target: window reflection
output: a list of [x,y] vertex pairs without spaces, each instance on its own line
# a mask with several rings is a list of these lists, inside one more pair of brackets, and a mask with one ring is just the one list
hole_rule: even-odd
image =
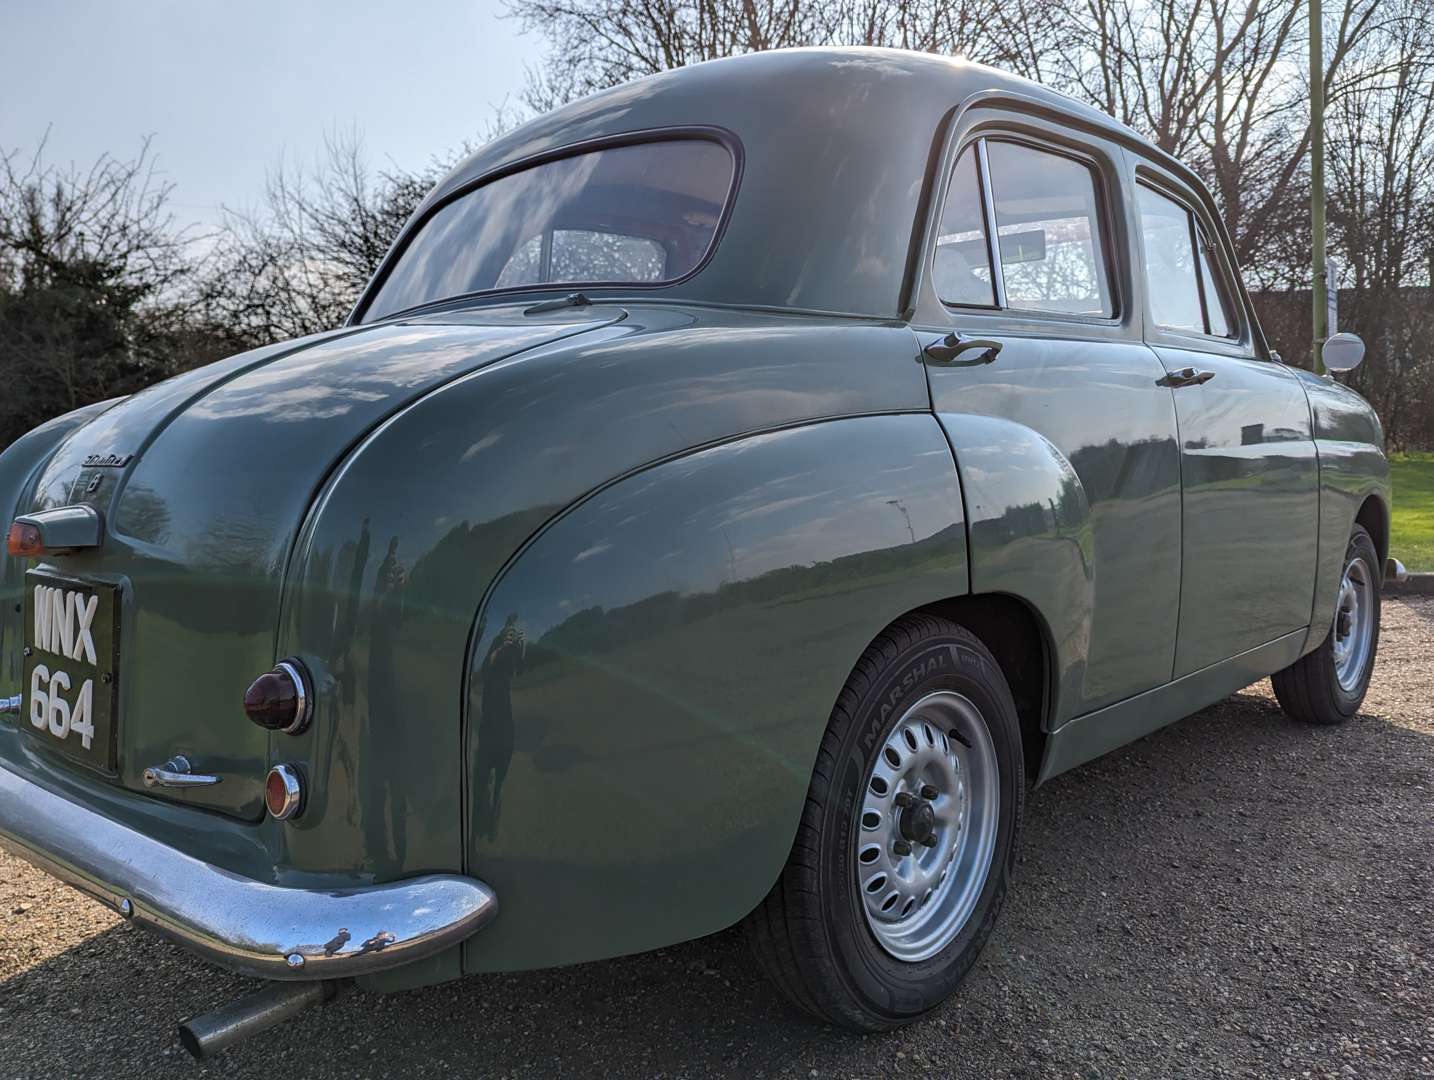
[[1089,166],[1070,157],[1011,142],[991,140],[986,147],[1007,305],[1012,308],[1109,317],[1113,312],[1104,255],[1101,245],[1095,175]]
[[1142,240],[1144,247],[1147,290],[1153,320],[1160,326],[1205,332],[1194,261],[1188,210],[1184,206],[1142,184],[1137,188]]
[[961,154],[954,168],[940,222],[933,268],[933,280],[938,297],[945,303],[994,306],[996,302],[982,208],[975,148],[969,145]]
[[364,318],[369,321],[435,300],[496,289],[538,284],[652,284],[684,277],[698,266],[712,244],[732,178],[733,160],[725,147],[707,140],[685,139],[625,146],[575,155],[503,176],[443,206],[420,227],[378,290]]

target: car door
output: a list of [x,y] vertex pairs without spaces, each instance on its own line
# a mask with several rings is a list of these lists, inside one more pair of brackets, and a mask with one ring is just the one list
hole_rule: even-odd
[[978,110],[976,132],[953,136],[939,218],[928,240],[926,268],[915,327],[926,344],[940,330],[996,348],[965,348],[944,360],[941,348],[927,349],[926,362],[934,407],[953,447],[966,499],[973,591],[1020,596],[1047,621],[1055,652],[1053,719],[1055,724],[1169,681],[1175,644],[1180,560],[1179,463],[1171,392],[1157,384],[1164,370],[1142,342],[1138,315],[1132,310],[1130,260],[1121,151],[1111,144],[1026,115],[993,125],[993,110]]
[[1178,414],[1183,502],[1180,612],[1174,675],[1178,678],[1308,626],[1314,584],[1318,527],[1318,466],[1307,400],[1297,377],[1280,363],[1260,357],[1237,290],[1233,260],[1219,242],[1202,201],[1162,172],[1143,164],[1136,169],[1136,198],[1147,303],[1145,337],[1162,365]]

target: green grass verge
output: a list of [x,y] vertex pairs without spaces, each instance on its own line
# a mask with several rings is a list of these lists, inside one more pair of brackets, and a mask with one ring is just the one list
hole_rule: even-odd
[[1434,453],[1412,453],[1391,455],[1391,475],[1393,487],[1393,506],[1390,553],[1412,571],[1434,571]]

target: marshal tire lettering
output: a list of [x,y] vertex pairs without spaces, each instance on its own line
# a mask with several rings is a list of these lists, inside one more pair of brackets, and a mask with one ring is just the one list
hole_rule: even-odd
[[877,731],[883,730],[887,721],[892,713],[907,694],[922,681],[935,674],[951,668],[950,650],[943,648],[920,657],[905,669],[897,679],[892,682],[881,703],[879,714],[880,724]]

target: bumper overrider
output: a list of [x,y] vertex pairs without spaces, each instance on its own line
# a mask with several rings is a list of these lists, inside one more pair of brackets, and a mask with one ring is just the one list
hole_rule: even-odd
[[199,860],[35,784],[0,764],[0,846],[92,897],[132,921],[159,932],[209,960],[240,973],[274,980],[317,980],[362,976],[428,957],[465,940],[496,914],[497,898],[484,882],[460,875],[434,874],[379,885],[333,889],[280,887],[247,878]]

